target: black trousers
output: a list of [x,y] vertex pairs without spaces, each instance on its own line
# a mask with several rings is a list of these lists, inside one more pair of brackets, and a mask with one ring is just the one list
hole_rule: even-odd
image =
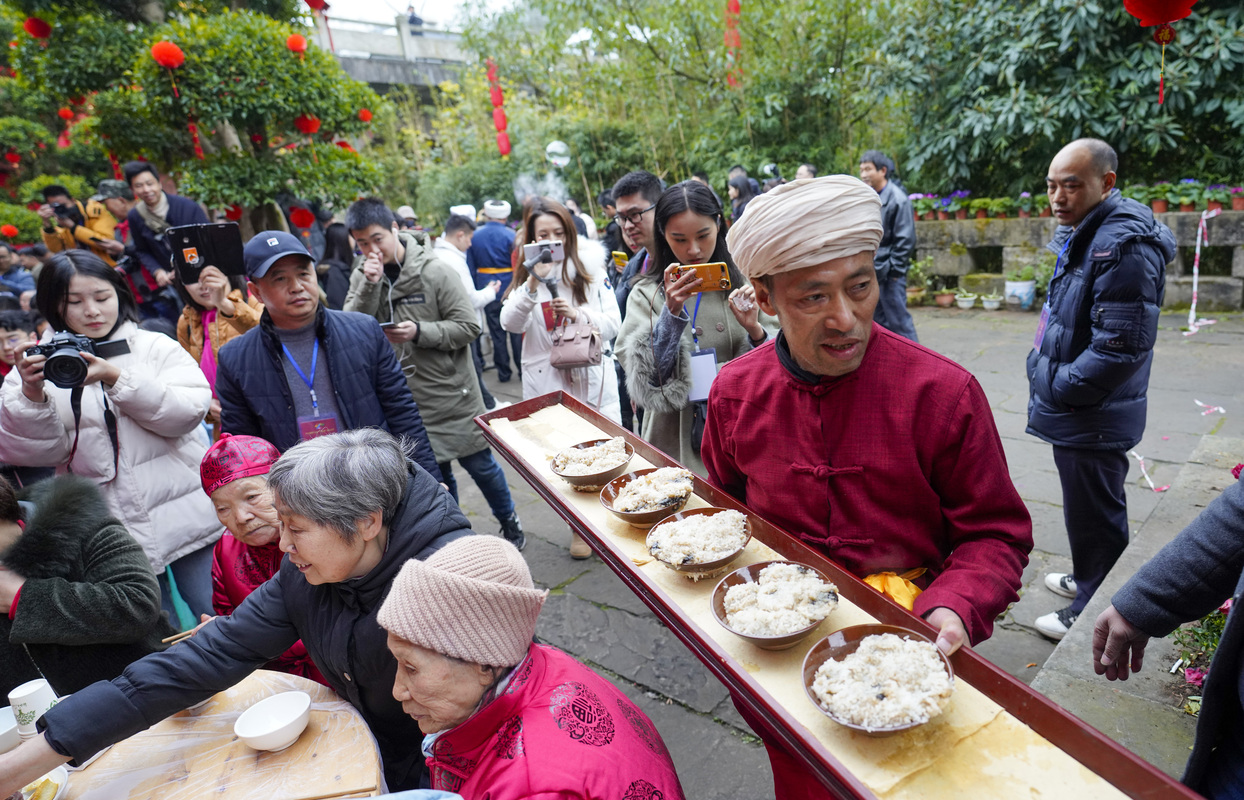
[[501,299],[497,299],[483,307],[489,333],[493,346],[493,358],[499,381],[504,382],[510,380],[512,373],[509,350],[513,349],[514,369],[521,373],[522,334],[507,333],[500,324]]
[[1127,453],[1121,450],[1090,450],[1053,446],[1053,453],[1063,490],[1064,516],[1072,554],[1074,576],[1077,586],[1077,595],[1070,608],[1078,614],[1087,604],[1128,544],[1129,535],[1126,499],[1124,489],[1129,465]]

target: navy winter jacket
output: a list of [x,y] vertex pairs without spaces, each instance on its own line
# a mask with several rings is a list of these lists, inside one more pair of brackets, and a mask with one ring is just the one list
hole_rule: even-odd
[[[157,236],[151,229],[135,206],[127,215],[136,252],[141,262],[153,275],[157,269],[171,271],[172,252],[164,235]],[[210,221],[201,207],[193,201],[187,198],[166,193],[169,209],[166,219],[171,227],[193,224],[206,224]]]
[[77,692],[40,718],[52,748],[80,763],[99,750],[235,684],[301,639],[315,664],[339,696],[358,709],[378,743],[390,790],[416,789],[423,764],[420,728],[392,696],[397,663],[386,647],[386,632],[375,619],[397,573],[411,558],[425,559],[449,542],[471,533],[469,523],[452,498],[421,470],[410,469],[405,496],[393,515],[384,557],[369,574],[340,582],[312,586],[285,557],[277,575],[257,588],[230,616],[221,616],[184,643],[131,664],[121,676],[110,682],[97,682]]
[[[441,475],[418,410],[392,348],[375,319],[365,314],[327,310],[321,306],[317,311],[317,337],[321,345],[320,357],[329,370],[343,430],[376,427],[410,440],[415,447],[413,459],[440,482]],[[301,440],[292,395],[281,360],[284,356],[270,316],[265,310],[259,326],[227,342],[218,353],[217,395],[221,404],[222,432],[262,437],[283,452]]]
[[1175,239],[1169,228],[1155,221],[1150,209],[1113,191],[1074,230],[1061,226],[1047,248],[1062,255],[1060,269],[1049,285],[1049,320],[1042,340],[1030,353],[1027,360],[1030,396],[1027,432],[1055,445],[1084,449],[1125,450],[1135,446],[1142,437],[1146,420],[1147,390],[1160,310],[1164,295],[1165,267],[1175,255]]

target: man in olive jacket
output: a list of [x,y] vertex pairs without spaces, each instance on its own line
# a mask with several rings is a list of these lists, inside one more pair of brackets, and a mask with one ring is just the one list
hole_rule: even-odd
[[24,682],[44,676],[59,696],[73,693],[94,682],[115,678],[132,662],[165,648],[160,639],[175,632],[161,611],[159,587],[143,550],[111,512],[95,484],[81,477],[63,476],[34,484],[18,498],[10,484],[0,477],[0,698]]
[[346,224],[363,254],[356,259],[343,309],[373,316],[381,323],[396,355],[421,414],[444,481],[456,502],[459,495],[451,464],[456,458],[477,484],[500,523],[502,535],[522,550],[526,542],[504,474],[473,417],[486,413],[469,348],[481,332],[478,315],[458,275],[436,256],[425,232],[399,232],[395,215],[380,199],[367,198],[354,202],[347,211]]

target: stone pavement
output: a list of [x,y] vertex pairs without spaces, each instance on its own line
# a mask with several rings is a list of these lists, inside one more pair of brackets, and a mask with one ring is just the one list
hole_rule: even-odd
[[[688,798],[762,798],[772,796],[771,771],[764,751],[735,711],[724,688],[599,560],[575,561],[568,557],[570,535],[566,524],[505,464],[529,543],[525,553],[537,583],[552,590],[538,627],[538,635],[608,675],[653,719],[672,753]],[[1035,546],[1019,601],[1000,619],[992,639],[977,647],[979,653],[1022,681],[1031,682],[1055,647],[1032,629],[1034,618],[1061,607],[1066,601],[1045,590],[1040,583],[1046,571],[1070,571],[1070,554],[1061,512],[1061,490],[1048,445],[1024,433],[1028,392],[1024,364],[1038,316],[1034,313],[922,308],[913,311],[922,343],[964,365],[979,379],[990,401],[1007,454],[1011,475],[1033,518]],[[1167,314],[1162,316],[1151,383],[1147,434],[1136,450],[1145,456],[1148,472],[1158,486],[1171,483],[1205,434],[1244,438],[1244,317],[1228,315],[1191,338],[1180,334],[1187,315]],[[1136,531],[1164,496],[1148,490],[1134,461],[1127,486],[1129,515]],[[476,487],[460,468],[456,469],[462,504],[477,531],[494,533],[498,527]],[[521,400],[521,379],[500,385],[491,369],[485,379],[494,395],[505,402]],[[1229,413],[1204,416],[1194,400],[1227,408]]]

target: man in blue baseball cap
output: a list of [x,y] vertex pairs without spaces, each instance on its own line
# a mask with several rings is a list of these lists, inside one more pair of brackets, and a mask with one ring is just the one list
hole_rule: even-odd
[[265,309],[259,326],[228,342],[218,353],[217,393],[220,400],[223,432],[262,437],[283,452],[299,441],[354,428],[377,427],[408,440],[414,448],[413,459],[438,481],[442,478],[420,415],[389,343],[374,317],[322,308],[313,257],[295,236],[282,231],[261,231],[245,245],[243,256],[249,291],[262,301]]

